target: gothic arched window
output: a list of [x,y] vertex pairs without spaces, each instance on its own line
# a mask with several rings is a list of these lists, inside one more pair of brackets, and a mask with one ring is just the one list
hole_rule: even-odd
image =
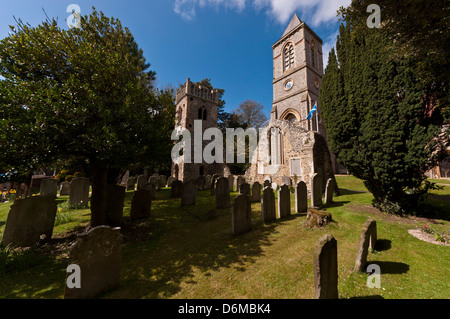
[[294,46],[291,44],[287,44],[284,50],[284,71],[286,71],[294,66]]

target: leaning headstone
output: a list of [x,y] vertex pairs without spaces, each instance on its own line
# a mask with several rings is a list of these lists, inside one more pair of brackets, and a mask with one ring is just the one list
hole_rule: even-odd
[[131,203],[130,219],[133,220],[142,219],[150,217],[151,211],[151,205],[152,201],[151,196],[151,191],[143,189],[134,192]]
[[58,180],[56,179],[45,179],[41,181],[40,190],[40,195],[43,196],[57,197],[58,185]]
[[3,234],[2,245],[5,247],[10,244],[11,246],[20,247],[27,247],[39,242],[41,235],[44,235],[46,240],[51,239],[56,215],[57,207],[55,199],[50,196],[34,196],[23,199],[17,199],[10,208]]
[[106,208],[108,224],[114,226],[119,226],[122,222],[124,204],[126,189],[124,186],[116,185],[107,185],[107,201]]
[[60,196],[66,196],[70,194],[70,182],[66,181],[65,181],[61,183],[60,188]]
[[212,177],[211,175],[206,175],[205,178],[205,185],[204,189],[211,189]]
[[251,191],[250,184],[249,184],[245,182],[243,183],[241,183],[239,189],[239,193],[242,194],[249,196],[251,195]]
[[144,189],[147,183],[147,179],[145,175],[139,175],[137,179],[137,190],[139,190]]
[[172,182],[171,191],[171,198],[177,198],[181,197],[181,193],[182,185],[183,184],[180,180],[176,180]]
[[317,173],[315,173],[312,178],[311,181],[311,206],[314,208],[320,208],[323,206],[322,201],[322,185],[321,176]]
[[332,203],[333,199],[334,187],[334,183],[333,179],[329,178],[327,181],[325,191],[325,204],[329,204]]
[[88,208],[90,182],[88,178],[82,177],[72,179],[70,186],[69,201],[69,206],[78,208],[83,207]]
[[254,182],[252,186],[251,198],[251,202],[260,202],[261,200],[261,184],[258,182]]
[[241,194],[234,198],[233,202],[232,215],[232,231],[234,235],[236,235],[247,232],[251,230],[251,209],[250,196]]
[[169,176],[168,180],[167,178],[167,187],[171,187],[173,182],[173,181],[177,180],[172,176]]
[[363,226],[361,233],[359,244],[355,263],[354,272],[363,272],[366,266],[369,249],[374,249],[377,238],[377,234],[376,221],[368,219]]
[[133,191],[135,190],[136,178],[134,177],[129,177],[126,183],[127,187],[126,188],[127,191],[133,190]]
[[270,222],[276,220],[276,212],[275,199],[275,195],[273,189],[269,187],[264,187],[261,202],[261,207],[262,219],[264,223]]
[[196,196],[197,188],[195,180],[190,180],[186,182],[183,182],[181,189],[181,206],[192,205],[194,205],[196,201]]
[[245,183],[245,178],[242,176],[238,176],[237,178],[236,187],[236,191],[239,192],[240,192],[240,185],[244,183]]
[[71,282],[70,273],[67,276],[64,294],[64,299],[83,299],[94,298],[100,294],[115,288],[119,285],[122,254],[122,237],[120,233],[120,228],[111,228],[108,226],[97,226],[86,232],[77,235],[77,241],[72,245],[69,255],[69,265],[78,265],[80,274],[80,288],[74,287],[68,287],[67,283]]
[[279,218],[282,218],[290,216],[291,212],[290,197],[290,190],[288,185],[284,184],[279,188],[278,195],[278,214]]
[[230,196],[228,179],[224,177],[220,177],[220,178],[216,180],[215,190],[216,204],[216,208],[220,209],[222,208],[226,208],[230,206]]
[[314,262],[315,298],[318,299],[338,299],[338,275],[337,252],[337,241],[332,235],[325,235],[319,239],[319,240],[314,251]]
[[206,181],[204,176],[199,176],[196,181],[197,189],[200,190],[204,190],[205,188]]
[[295,212],[299,213],[308,211],[307,210],[307,187],[305,182],[301,181],[300,181],[295,188]]
[[232,192],[234,191],[234,175],[231,175],[231,174],[227,177],[229,184],[229,191]]

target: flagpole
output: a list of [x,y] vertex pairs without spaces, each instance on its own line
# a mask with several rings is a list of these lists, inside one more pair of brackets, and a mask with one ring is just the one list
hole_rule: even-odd
[[318,107],[316,102],[316,106],[317,108],[315,114],[316,112],[315,116],[316,114],[316,126],[317,132],[319,132],[319,128],[318,117]]

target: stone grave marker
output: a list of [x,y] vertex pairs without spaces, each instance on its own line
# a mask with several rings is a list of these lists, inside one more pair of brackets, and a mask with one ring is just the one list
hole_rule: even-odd
[[45,236],[45,240],[51,240],[57,209],[57,205],[55,199],[51,196],[33,196],[26,198],[16,200],[10,209],[5,226],[2,241],[2,245],[5,246],[9,245],[16,247],[26,247],[31,246],[39,242],[41,238],[41,234]]
[[264,223],[270,222],[276,220],[276,212],[275,195],[273,189],[269,187],[264,187],[261,202],[261,207],[262,219]]
[[40,190],[40,195],[43,196],[57,197],[58,185],[58,180],[54,179],[44,179],[41,181]]
[[82,177],[77,178],[73,178],[70,184],[69,203],[69,207],[75,207],[79,208],[83,207],[86,208],[88,207],[90,182],[88,178]]
[[291,212],[290,197],[290,190],[288,185],[284,184],[279,188],[278,195],[278,218],[282,218],[290,216]]
[[295,190],[295,212],[298,213],[306,212],[307,210],[307,187],[305,182],[301,181],[296,185]]
[[239,189],[239,193],[242,194],[249,196],[251,195],[251,191],[250,184],[249,184],[245,182],[243,183],[241,183]]
[[337,252],[337,242],[333,236],[329,235],[325,235],[318,240],[314,253],[314,262],[313,260],[314,268],[315,292],[315,299],[338,299],[338,275]]
[[240,194],[234,198],[233,202],[232,213],[232,229],[233,235],[236,235],[247,232],[251,230],[251,207],[250,198],[248,195]]
[[199,176],[196,181],[197,189],[200,190],[204,190],[205,188],[206,180],[204,176]]
[[127,187],[126,188],[127,191],[133,190],[133,191],[135,190],[136,178],[134,177],[129,177],[126,183]]
[[224,177],[221,177],[216,180],[215,190],[216,204],[216,208],[220,209],[230,207],[230,196],[228,179]]
[[94,298],[100,294],[115,288],[119,286],[122,254],[122,236],[120,233],[120,228],[111,228],[108,226],[97,226],[86,232],[77,235],[77,239],[70,249],[69,256],[69,265],[78,265],[80,273],[80,288],[73,287],[69,288],[67,284],[71,281],[71,273],[67,272],[66,283],[64,294],[64,299],[83,299]]
[[173,181],[177,180],[172,176],[168,176],[170,177],[167,179],[167,187],[171,187],[171,186],[173,182]]
[[326,205],[332,203],[333,201],[334,186],[334,182],[332,178],[329,178],[327,181],[325,189],[325,203]]
[[314,208],[320,208],[323,206],[322,201],[322,182],[321,177],[319,174],[315,173],[312,178],[311,181],[311,206]]
[[126,187],[118,185],[107,185],[107,198],[108,198],[106,207],[108,224],[115,226],[119,226],[122,222],[124,204],[126,189]]
[[355,263],[354,272],[363,272],[365,269],[367,263],[367,259],[369,251],[369,249],[374,249],[377,238],[377,232],[376,221],[368,219],[363,226],[360,237],[356,259]]
[[195,180],[190,180],[182,183],[181,194],[181,206],[192,205],[194,205],[196,201],[196,196],[197,188]]
[[143,189],[134,192],[131,203],[130,219],[133,220],[142,219],[150,217],[151,211],[151,204],[152,200],[150,190]]
[[260,202],[261,200],[261,184],[257,181],[253,183],[252,187],[251,198],[251,202]]
[[66,181],[65,181],[61,183],[60,188],[60,196],[66,196],[70,194],[70,182]]
[[180,180],[175,180],[172,182],[171,191],[171,198],[180,198],[181,196],[182,183],[183,184]]

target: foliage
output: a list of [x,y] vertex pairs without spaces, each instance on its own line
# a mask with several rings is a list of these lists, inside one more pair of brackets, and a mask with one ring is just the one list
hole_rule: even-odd
[[401,214],[414,212],[419,202],[433,188],[431,184],[424,183],[424,172],[434,165],[432,154],[434,143],[433,139],[443,121],[438,109],[433,112],[427,108],[426,89],[418,78],[416,72],[417,61],[412,57],[396,60],[392,58],[386,48],[390,43],[379,29],[373,29],[369,32],[358,32],[358,22],[353,20],[348,15],[345,26],[341,24],[335,50],[331,50],[321,89],[320,102],[330,148],[340,162],[348,169],[350,173],[363,180],[367,188],[374,196],[374,205],[384,211]]
[[19,171],[29,170],[42,163],[51,163],[59,159],[81,159],[87,163],[93,184],[92,215],[94,226],[105,222],[106,175],[109,167],[123,167],[156,155],[165,139],[159,129],[165,118],[153,88],[154,72],[148,71],[149,65],[129,30],[123,27],[118,19],[108,17],[94,9],[90,15],[81,17],[81,27],[64,30],[59,27],[54,19],[43,22],[35,28],[19,21],[10,34],[0,42],[0,73],[6,79],[0,82],[0,163],[14,167]]

